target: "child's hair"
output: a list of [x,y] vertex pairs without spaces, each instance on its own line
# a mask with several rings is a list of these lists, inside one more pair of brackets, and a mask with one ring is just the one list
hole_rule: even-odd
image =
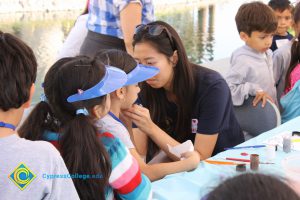
[[286,10],[287,9],[291,11],[292,13],[293,7],[294,6],[292,6],[290,1],[288,0],[270,0],[268,4],[274,11],[277,11],[282,12]]
[[[286,74],[285,83],[285,90],[289,88],[290,88],[290,75],[293,70],[297,65],[300,61],[300,47],[299,43],[300,39],[300,34],[298,33],[296,34],[298,34],[297,38],[293,40],[293,43],[291,49],[291,59],[289,67]],[[295,24],[299,23],[300,21],[300,3],[296,3],[298,4],[295,6],[293,19]],[[297,32],[299,31],[298,29]]]
[[[197,66],[189,62],[184,46],[178,34],[174,28],[166,22],[160,21],[156,21],[148,24],[135,33],[133,40],[133,45],[134,47],[140,43],[148,43],[158,52],[164,55],[169,60],[176,50],[177,51],[178,57],[178,61],[173,69],[174,69],[173,85],[172,92],[176,95],[178,107],[177,116],[177,123],[174,132],[178,134],[174,138],[180,142],[184,142],[186,138],[191,132],[190,118],[191,119],[193,107],[193,101],[195,89],[195,83],[194,70]],[[165,90],[163,88],[155,89],[145,83],[142,83],[140,93],[147,101],[153,122],[163,129],[165,132],[170,133],[171,126],[170,121],[167,117],[167,107],[168,101]],[[148,140],[147,161],[149,161],[158,150],[157,145],[152,140]],[[156,34],[152,34],[149,27],[162,29],[161,33],[157,35]]]
[[300,199],[294,191],[287,185],[278,179],[269,175],[259,174],[246,173],[229,179],[225,181],[215,188],[208,196],[207,200],[225,200],[229,199],[240,200],[298,200]]
[[[52,130],[61,134],[59,141],[60,146],[60,150],[70,174],[100,174],[102,178],[96,179],[73,179],[74,184],[81,199],[105,199],[105,186],[108,185],[108,181],[111,170],[111,165],[109,157],[103,145],[97,136],[98,131],[94,124],[94,119],[91,113],[94,106],[99,105],[104,105],[106,100],[106,96],[70,103],[67,102],[67,98],[81,90],[86,90],[96,85],[105,76],[105,67],[101,61],[84,56],[80,56],[73,58],[64,58],[56,62],[50,69],[46,75],[44,85],[45,96],[48,102],[40,102],[32,112],[19,131],[20,135],[28,139],[41,139],[46,131]],[[76,109],[86,108],[91,114],[87,116],[83,114],[76,115]]]
[[0,31],[0,89],[1,93],[0,98],[0,109],[4,111],[14,108],[18,108],[22,105],[29,100],[30,94],[30,89],[32,85],[36,79],[37,66],[37,62],[32,49],[28,46],[21,40],[14,36],[8,33],[4,33]]
[[250,36],[252,32],[257,31],[261,32],[270,33],[275,32],[277,28],[277,19],[274,13],[270,7],[261,2],[255,1],[256,2],[246,3],[240,6],[236,15],[235,18],[236,23],[238,32],[243,32]]
[[118,68],[122,70],[127,74],[133,70],[136,67],[137,63],[133,57],[126,52],[121,50],[115,49],[106,49],[108,50],[103,50],[99,52],[95,55],[95,57],[102,61],[105,65],[110,65]]

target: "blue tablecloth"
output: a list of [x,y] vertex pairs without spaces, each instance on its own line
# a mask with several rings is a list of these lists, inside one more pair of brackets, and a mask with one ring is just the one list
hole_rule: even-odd
[[[190,172],[186,172],[169,175],[158,181],[152,182],[153,192],[153,198],[161,200],[180,200],[184,199],[195,200],[199,200],[208,193],[222,181],[228,178],[243,172],[236,172],[234,165],[213,165],[202,161],[199,165],[198,168]],[[255,145],[262,144],[262,142],[276,135],[285,131],[300,131],[300,117],[298,117],[276,128],[262,134],[243,143],[237,146]],[[284,153],[281,147],[276,152],[276,158],[272,161],[276,164],[260,164],[258,172],[262,173],[275,175],[281,177],[285,177],[284,171],[282,167],[282,160],[288,156],[299,154],[300,152],[292,150],[290,153]],[[249,159],[249,156],[240,156],[241,152],[247,152],[249,155],[253,153],[260,155],[260,161],[265,162],[265,148],[260,148],[254,149],[250,149],[228,150],[220,153],[209,159],[210,160],[217,160],[224,159],[227,157]],[[251,172],[249,163],[247,165],[247,171]]]

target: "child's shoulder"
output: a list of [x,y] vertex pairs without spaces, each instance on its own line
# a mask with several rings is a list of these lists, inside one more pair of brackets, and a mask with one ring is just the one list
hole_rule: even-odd
[[246,46],[245,44],[244,46],[242,46],[233,51],[233,52],[231,56],[231,63],[242,62],[247,62],[247,61],[255,59],[255,54],[256,54],[251,48]]
[[36,153],[41,155],[42,156],[47,156],[52,157],[50,156],[60,155],[57,149],[50,143],[46,141],[33,141],[25,139],[23,139],[23,144],[24,148],[29,148],[33,151],[31,152],[36,152]]
[[50,143],[46,141],[33,141],[22,138],[21,137],[17,144],[18,145],[18,149],[21,149],[23,154],[25,155],[30,159],[38,160],[43,163],[45,162],[50,163],[57,163],[61,162],[61,156],[58,150]]
[[272,52],[270,49],[265,52],[264,54],[262,53],[260,53],[250,47],[246,45],[240,47],[233,52],[231,56],[231,63],[242,63],[259,62],[265,59],[265,56],[269,59],[273,58],[272,57]]

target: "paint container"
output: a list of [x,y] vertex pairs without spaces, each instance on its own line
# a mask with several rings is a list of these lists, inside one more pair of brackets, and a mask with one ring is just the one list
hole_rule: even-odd
[[236,171],[239,172],[245,172],[246,170],[246,164],[239,164],[237,165],[236,166]]
[[276,155],[275,152],[275,146],[273,145],[266,145],[265,152],[265,156],[267,161],[272,161],[274,160]]
[[251,154],[250,157],[250,169],[254,171],[257,171],[259,168],[259,155],[257,154]]
[[290,136],[287,136],[283,138],[283,150],[286,154],[287,153],[291,152],[291,147],[292,143],[291,138]]

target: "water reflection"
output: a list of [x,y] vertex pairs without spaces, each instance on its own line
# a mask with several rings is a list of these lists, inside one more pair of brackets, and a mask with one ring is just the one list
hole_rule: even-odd
[[39,101],[39,97],[41,93],[41,87],[40,87],[45,75],[49,68],[55,61],[56,56],[58,51],[62,44],[64,39],[73,25],[74,21],[78,15],[78,12],[65,12],[61,13],[34,13],[18,14],[11,16],[7,15],[0,15],[0,30],[12,33],[20,38],[25,41],[28,45],[32,47],[38,61],[38,68],[36,84],[36,92],[34,96],[33,103]]
[[200,63],[210,61],[214,59],[214,16],[215,6],[211,5],[206,7],[185,9],[178,11],[172,12],[166,12],[157,15],[157,19],[165,21],[169,23],[175,27],[181,37],[183,41],[190,59],[193,62]]
[[[4,14],[0,15],[0,30],[13,33],[28,43],[33,48],[39,63],[37,82],[36,80],[37,90],[33,102],[38,102],[41,91],[40,85],[49,67],[55,62],[57,53],[80,12],[80,11],[67,12],[46,13]],[[218,18],[220,24],[220,18],[215,17],[219,13],[223,13],[220,9],[216,11],[216,4],[199,8],[195,7],[160,10],[156,11],[156,19],[166,21],[176,28],[182,39],[186,48],[189,58],[192,62],[199,63],[210,61],[216,58],[223,58],[219,55],[216,55],[216,40],[224,40],[222,34],[219,34],[219,39],[215,33],[216,27],[216,21]],[[229,53],[224,56],[227,57],[231,54]]]

